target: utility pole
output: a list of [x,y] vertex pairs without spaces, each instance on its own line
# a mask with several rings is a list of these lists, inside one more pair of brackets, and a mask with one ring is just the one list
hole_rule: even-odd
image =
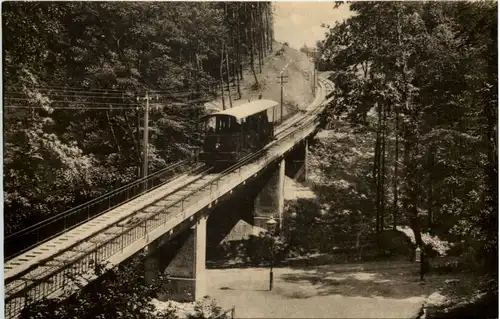
[[313,69],[313,96],[315,96],[316,90],[316,59],[314,60]]
[[[146,101],[144,112],[143,123],[143,167],[141,177],[144,178],[148,176],[148,149],[149,127],[149,102],[150,98],[149,93],[150,92],[146,91],[145,95],[142,99]],[[147,183],[145,181],[144,186],[144,190],[146,190]]]
[[317,52],[316,47],[313,52],[314,56],[313,57],[313,79],[312,83],[313,87],[312,88],[313,96],[315,96],[316,92],[316,86],[317,80],[316,69],[318,57],[317,56]]
[[278,83],[280,83],[281,89],[281,96],[280,105],[281,111],[280,120],[280,124],[284,123],[283,122],[283,94],[284,84],[287,83],[288,77],[283,75],[283,73],[282,71],[280,75],[278,78]]
[[292,59],[284,66],[285,67],[281,70],[280,75],[278,78],[278,83],[280,83],[281,87],[281,99],[280,103],[281,113],[280,120],[280,124],[282,124],[283,120],[283,85],[288,82],[284,82],[288,80],[288,76],[284,76],[283,73],[293,60]]
[[145,100],[146,100],[144,118],[144,122],[143,127],[144,125],[143,138],[143,177],[149,176],[148,175],[148,149],[149,127],[149,93],[150,92],[146,91]]

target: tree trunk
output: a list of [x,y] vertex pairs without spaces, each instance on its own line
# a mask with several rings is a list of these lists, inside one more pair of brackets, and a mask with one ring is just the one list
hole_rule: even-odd
[[141,161],[140,146],[137,138],[141,138],[139,129],[140,123],[139,111],[138,110],[136,111],[137,117],[136,135],[134,134],[132,125],[127,114],[127,111],[123,110],[122,109],[122,113],[124,116],[125,122],[127,126],[127,132],[128,132],[133,143],[136,155],[136,159],[138,167],[140,168],[141,166]]
[[384,231],[384,226],[385,204],[385,158],[386,152],[385,148],[386,144],[386,108],[385,104],[381,107],[383,108],[382,113],[383,113],[382,126],[381,150],[381,159],[380,180],[380,188],[379,186],[380,192],[380,231]]
[[255,11],[257,16],[255,22],[255,27],[257,35],[256,38],[254,34],[254,38],[256,42],[255,44],[256,48],[258,60],[259,72],[261,75],[262,71],[262,60],[261,39],[261,35],[262,29],[261,31],[260,14],[260,4],[258,1],[256,4],[256,9]]
[[236,49],[237,55],[237,65],[238,67],[240,80],[243,80],[243,68],[241,56],[241,44],[242,46],[241,37],[241,33],[240,18],[239,5],[238,3],[237,18],[237,40],[238,44]]
[[241,42],[240,31],[239,7],[239,4],[237,4],[236,16],[237,26],[236,31],[237,29],[237,37],[236,54],[236,62],[235,66],[236,68],[235,73],[238,96],[238,99],[241,99],[240,78],[241,80],[243,79],[242,74],[242,67],[240,51]]
[[428,180],[428,194],[427,198],[428,214],[428,232],[432,234],[433,222],[433,179],[434,161],[434,157],[435,147],[431,146],[429,150],[428,157],[428,169],[429,173]]
[[[484,132],[483,140],[487,146],[487,152],[488,164],[485,168],[487,190],[487,195],[485,200],[487,215],[483,221],[483,228],[488,237],[488,247],[485,247],[485,252],[490,260],[487,260],[487,271],[498,274],[498,171],[498,152],[497,147],[498,143],[497,138],[498,131],[497,127],[498,115],[498,101],[497,90],[491,90],[489,98],[483,105],[483,112],[486,117],[486,128]],[[487,51],[490,55],[488,61],[488,71],[487,75],[489,84],[497,88],[498,86],[498,76],[497,72],[498,66],[497,54],[498,50],[498,40],[497,28],[496,25],[490,28],[490,38]]]
[[412,152],[410,152],[410,167],[411,177],[409,181],[410,187],[409,186],[410,194],[409,192],[410,213],[412,217],[413,228],[417,245],[420,245],[423,249],[423,243],[421,237],[421,230],[420,221],[418,216],[417,201],[417,188],[415,160],[414,157],[418,151],[417,145],[412,143],[413,145],[411,146]]
[[381,136],[380,132],[381,126],[381,108],[380,103],[377,103],[377,110],[378,120],[376,132],[376,140],[374,153],[373,176],[374,181],[375,185],[375,191],[376,195],[375,204],[376,231],[377,237],[380,232],[380,152]]
[[254,40],[254,23],[253,10],[250,10],[250,39],[249,44],[250,42],[250,49],[249,47],[250,53],[251,64],[251,68],[254,78],[255,82],[255,86],[259,86],[258,80],[256,74],[254,60],[254,47],[255,49]]
[[110,119],[109,112],[110,111],[106,110],[106,114],[107,120],[109,126],[114,140],[118,151],[119,156],[122,157],[122,154],[120,145],[118,141],[114,130],[114,126],[111,121]]
[[396,230],[397,223],[397,219],[399,214],[398,199],[398,184],[399,152],[399,108],[400,107],[396,106],[395,125],[395,146],[394,165],[393,188],[393,203],[392,207],[393,221],[393,230]]
[[238,72],[238,68],[240,67],[236,66],[235,74],[236,80],[237,91],[238,95],[238,99],[241,99],[242,98],[240,86],[240,80]]
[[274,51],[273,50],[274,32],[274,27],[273,23],[274,21],[272,9],[272,3],[269,3],[268,6],[268,11],[269,29],[270,47],[270,52]]
[[[233,86],[237,85],[236,84],[236,79],[237,75],[236,68],[236,62],[238,60],[234,57],[236,56],[235,49],[235,39],[234,35],[233,28],[230,29],[231,50],[231,57],[232,55],[231,63],[232,83]],[[234,20],[234,10],[231,10],[231,22],[235,21]]]
[[[420,223],[418,218],[417,201],[416,163],[414,157],[417,153],[418,147],[417,143],[418,139],[416,135],[417,131],[415,125],[417,125],[417,117],[410,108],[411,94],[408,85],[411,81],[408,75],[407,64],[408,63],[406,55],[403,53],[401,57],[402,61],[401,75],[404,86],[402,94],[405,107],[403,113],[407,116],[409,121],[405,121],[403,125],[404,155],[404,191],[403,210],[405,214],[409,214],[411,225],[415,236],[416,244],[423,248],[420,229]],[[398,10],[397,17],[397,24],[398,44],[402,43],[401,38],[402,30],[400,13]],[[401,9],[400,5],[398,8]]]
[[269,12],[269,6],[272,5],[268,3],[265,8],[264,13],[265,34],[265,48],[266,50],[270,50],[270,44],[269,29],[269,27],[270,29],[268,16]]
[[143,176],[142,173],[142,164],[141,149],[140,142],[142,138],[140,130],[141,124],[140,112],[138,108],[136,111],[136,119],[137,117],[136,128],[137,144],[138,150],[137,148],[138,160],[137,164],[138,168],[138,178],[140,178]]
[[230,106],[231,109],[232,107],[232,100],[230,86],[229,69],[229,57],[227,47],[226,48],[226,63],[227,83],[228,95]]
[[225,105],[224,92],[223,73],[224,55],[224,44],[223,47],[221,51],[221,55],[220,70],[220,85],[221,95],[223,110],[227,109],[226,108]]
[[423,247],[422,244],[420,223],[418,219],[417,202],[417,195],[416,193],[417,189],[415,172],[415,161],[413,157],[416,152],[415,138],[413,130],[408,129],[409,123],[404,123],[404,157],[405,179],[405,187],[403,205],[403,209],[409,216],[411,227],[414,231],[415,239],[417,245]]

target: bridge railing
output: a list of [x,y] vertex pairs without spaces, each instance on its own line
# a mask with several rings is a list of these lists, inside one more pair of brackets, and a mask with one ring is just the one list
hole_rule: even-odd
[[[124,220],[129,219],[130,215],[123,217],[115,223],[99,231],[100,234],[105,234],[108,229],[119,225],[123,230],[100,242],[91,242],[87,248],[79,251],[81,254],[72,259],[57,261],[55,258],[69,252],[98,234],[92,234],[80,240],[63,251],[59,252],[47,260],[38,263],[14,278],[7,278],[5,291],[6,311],[6,317],[11,318],[19,314],[25,305],[41,299],[67,286],[70,278],[76,275],[88,274],[92,276],[95,265],[100,264],[119,252],[123,252],[125,248],[137,241],[144,238],[159,227],[174,219],[186,220],[185,203],[197,193],[209,192],[209,196],[212,201],[222,195],[220,181],[233,173],[237,174],[242,183],[242,167],[259,157],[264,157],[266,166],[273,162],[269,160],[267,148],[248,156],[240,162],[223,171],[215,178],[206,182],[198,188],[184,195],[174,202],[155,211],[150,216],[131,224],[125,225],[120,225]],[[311,124],[316,123],[316,117],[311,117],[323,109],[319,107],[301,120],[301,124],[292,131],[280,138],[280,143],[294,138]],[[35,278],[31,279],[20,277],[35,269],[41,269]],[[173,208],[178,208],[179,212],[175,213],[168,211]]]
[[192,163],[194,161],[190,160],[183,160],[164,168],[146,177],[137,180],[105,194],[101,196],[30,226],[12,234],[6,237],[4,243],[4,259],[9,260],[42,243],[78,226],[93,218],[105,213],[167,182]]

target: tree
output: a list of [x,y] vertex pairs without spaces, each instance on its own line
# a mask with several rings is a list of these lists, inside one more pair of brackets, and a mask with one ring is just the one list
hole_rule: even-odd
[[[496,202],[490,194],[497,186],[495,124],[496,114],[492,105],[496,103],[496,67],[496,29],[495,18],[496,3],[388,3],[362,2],[349,5],[358,14],[330,28],[323,44],[323,57],[334,72],[332,78],[336,85],[336,98],[329,107],[331,120],[338,114],[346,113],[353,124],[366,126],[376,131],[373,165],[375,219],[378,232],[386,225],[385,181],[392,177],[392,206],[393,224],[409,222],[417,235],[417,243],[421,245],[420,232],[424,228],[453,240],[467,239],[473,246],[480,242],[490,247],[497,246],[496,231],[486,224],[496,221]],[[393,170],[385,169],[388,162],[385,158],[393,158]],[[387,144],[386,140],[394,140],[393,147]],[[456,238],[458,228],[462,230]]]
[[[6,234],[10,234],[31,224],[97,197],[140,176],[142,167],[142,129],[145,92],[151,97],[150,106],[149,172],[153,172],[179,160],[194,156],[194,134],[197,130],[197,120],[204,112],[203,103],[214,98],[214,92],[229,87],[230,77],[237,78],[230,64],[236,63],[241,79],[244,64],[258,51],[262,59],[265,54],[261,41],[272,26],[271,18],[263,25],[264,15],[269,13],[272,4],[207,3],[95,3],[74,2],[65,4],[42,3],[38,4],[8,3],[3,12],[4,45],[4,106],[6,152],[5,156]],[[224,59],[224,72],[220,72],[218,63]]]

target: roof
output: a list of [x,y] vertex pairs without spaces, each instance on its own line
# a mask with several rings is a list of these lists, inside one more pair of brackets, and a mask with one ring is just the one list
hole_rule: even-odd
[[248,239],[250,235],[257,236],[263,232],[267,232],[266,229],[255,226],[253,226],[247,222],[243,220],[239,220],[237,224],[233,227],[229,233],[220,243],[227,242],[231,242],[244,240]]
[[238,120],[245,118],[252,115],[269,109],[278,105],[278,103],[272,100],[258,100],[247,103],[243,104],[243,105],[231,108],[215,113],[209,115],[204,117],[208,117],[218,115],[225,115],[234,117]]

